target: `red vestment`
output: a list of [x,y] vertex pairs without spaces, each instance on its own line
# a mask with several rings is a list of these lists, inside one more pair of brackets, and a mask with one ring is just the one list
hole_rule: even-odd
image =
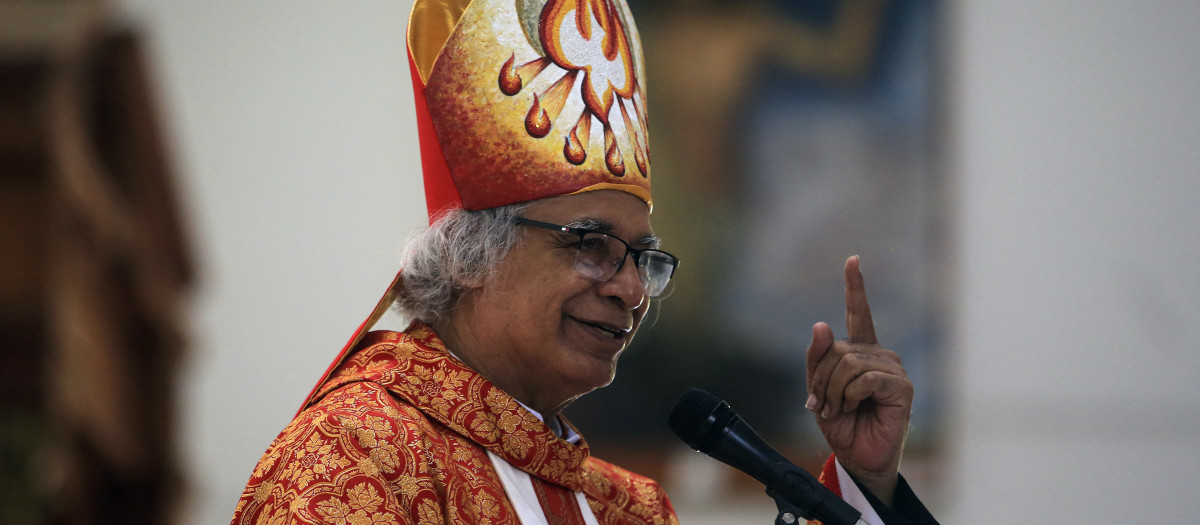
[[487,455],[488,450],[527,474],[585,495],[590,509],[600,524],[674,524],[678,522],[664,490],[654,481],[591,457],[585,441],[569,444],[509,395],[449,355],[440,339],[427,326],[418,324],[404,333],[375,331],[365,336],[351,355],[327,379],[305,409],[282,431],[260,460],[236,508],[233,523],[436,524],[516,524],[520,522]]

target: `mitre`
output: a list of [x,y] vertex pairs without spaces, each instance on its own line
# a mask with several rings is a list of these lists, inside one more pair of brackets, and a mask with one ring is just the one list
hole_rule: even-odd
[[[545,198],[605,189],[627,192],[651,204],[644,62],[639,39],[629,8],[623,0],[417,0],[411,12],[408,30],[408,56],[414,90],[424,183],[430,224],[450,209],[480,210]],[[310,394],[301,410],[310,404],[319,389],[390,306],[403,278],[399,273],[367,319],[359,327]]]

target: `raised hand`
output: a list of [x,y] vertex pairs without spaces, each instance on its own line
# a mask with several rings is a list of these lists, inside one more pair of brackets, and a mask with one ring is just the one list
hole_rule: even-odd
[[844,269],[848,340],[835,340],[830,326],[822,322],[814,325],[812,340],[807,351],[808,398],[805,406],[812,411],[825,438],[843,467],[885,504],[891,506],[902,451],[909,423],[913,396],[913,387],[896,353],[885,349],[878,344],[857,255],[847,259]]

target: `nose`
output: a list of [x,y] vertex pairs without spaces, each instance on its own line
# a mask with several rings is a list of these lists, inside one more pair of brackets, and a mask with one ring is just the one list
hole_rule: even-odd
[[599,290],[602,295],[613,298],[619,302],[623,308],[632,310],[642,305],[646,299],[645,289],[638,274],[636,263],[631,255],[627,253],[622,265],[615,275],[609,280],[599,283]]

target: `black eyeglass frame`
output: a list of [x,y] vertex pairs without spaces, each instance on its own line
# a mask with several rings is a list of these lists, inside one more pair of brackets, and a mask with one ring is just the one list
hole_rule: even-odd
[[[634,248],[627,242],[619,237],[606,232],[587,228],[581,228],[561,225],[520,217],[516,217],[513,222],[516,224],[534,227],[566,234],[571,234],[579,236],[579,241],[577,245],[577,250],[582,252],[585,235],[592,233],[605,236],[618,241],[625,246],[626,251],[617,264],[613,276],[620,272],[626,259],[632,257],[637,267],[642,254],[648,252],[665,255],[670,261],[671,270],[666,280],[668,284],[679,264],[679,258],[663,250],[649,248],[645,249]],[[647,286],[647,282],[643,281],[643,287]],[[662,293],[650,295],[654,297]],[[611,276],[604,281],[611,280]]]

